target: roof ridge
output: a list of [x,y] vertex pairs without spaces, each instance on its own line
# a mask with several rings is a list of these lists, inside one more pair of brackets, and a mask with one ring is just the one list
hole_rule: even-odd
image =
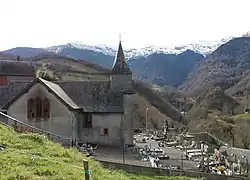
[[72,80],[66,80],[62,81],[50,81],[57,84],[58,83],[66,83],[68,82],[71,83],[69,82],[74,83],[83,83],[98,82],[110,82],[110,80],[90,80],[86,81]]

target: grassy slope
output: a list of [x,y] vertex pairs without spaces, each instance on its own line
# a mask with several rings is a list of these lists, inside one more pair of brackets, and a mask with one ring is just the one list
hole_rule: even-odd
[[132,109],[132,112],[131,112],[134,125],[135,128],[141,128],[146,126],[146,121],[145,123],[146,115],[146,108],[148,108],[147,114],[148,122],[148,127],[153,128],[162,129],[166,119],[167,120],[170,122],[172,122],[172,120],[170,118],[163,114],[156,108],[150,104],[150,103],[144,96],[137,93],[131,97],[125,105],[125,107]]
[[202,108],[198,111],[194,112],[197,118],[195,119],[190,118],[189,126],[189,130],[193,132],[198,132],[206,130],[215,136],[223,141],[228,143],[228,144],[232,145],[233,141],[233,138],[232,133],[234,136],[235,141],[234,144],[235,146],[241,148],[250,149],[250,131],[249,133],[250,125],[250,114],[238,114],[233,116],[229,115],[222,114],[220,111],[203,108],[202,110]]
[[187,124],[188,121],[187,120],[177,109],[166,100],[158,94],[150,87],[149,88],[147,84],[140,81],[134,81],[133,85],[134,85],[135,90],[140,94],[144,96],[148,101],[162,113],[168,115],[168,117],[169,117],[177,122],[182,122],[183,124]]
[[[69,180],[73,179],[77,180],[84,179],[83,173],[82,169],[50,161],[45,159],[39,158],[32,159],[32,154],[35,154],[41,157],[52,159],[58,161],[69,164],[77,166],[82,167],[82,161],[85,157],[74,149],[65,149],[59,145],[47,140],[48,139],[43,136],[35,134],[20,134],[15,132],[11,129],[7,127],[0,124],[0,144],[3,144],[7,146],[6,150],[0,151],[0,174],[1,180],[14,179],[30,180],[37,179],[46,179],[60,180],[64,179]],[[131,174],[126,173],[122,171],[112,171],[107,169],[103,169],[98,163],[90,159],[90,168],[93,180],[102,180],[106,179],[111,180],[155,180],[159,179],[164,180],[187,180],[192,178],[178,177],[149,177]]]

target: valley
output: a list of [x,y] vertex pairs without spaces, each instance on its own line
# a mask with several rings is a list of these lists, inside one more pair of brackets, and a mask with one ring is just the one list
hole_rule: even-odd
[[[250,145],[247,143],[250,138],[249,134],[242,133],[241,128],[250,128],[249,118],[245,112],[249,105],[249,77],[250,37],[234,38],[223,44],[210,54],[204,55],[198,53],[191,50],[187,50],[179,54],[172,54],[156,53],[135,59],[129,58],[127,62],[134,73],[133,78],[133,86],[136,91],[134,95],[129,98],[125,106],[130,108],[132,116],[134,129],[145,128],[145,118],[147,118],[149,128],[158,129],[162,129],[165,121],[169,122],[170,127],[175,127],[177,131],[200,132],[207,131],[233,146],[249,149]],[[12,59],[14,62],[18,54],[27,54],[27,56],[21,56],[19,61],[28,62],[35,66],[37,70],[37,76],[52,81],[108,81],[112,64],[109,62],[114,58],[110,54],[88,50],[78,49],[70,47],[66,47],[61,51],[41,51],[40,49],[24,48],[18,48],[8,51],[0,54],[0,59]],[[24,52],[18,52],[24,50]]]
[[[227,134],[227,129],[234,126],[236,133],[239,123],[229,120],[218,120],[221,119],[231,119],[234,115],[243,114],[249,102],[248,97],[248,90],[249,86],[248,79],[248,61],[250,45],[250,38],[247,36],[236,38],[230,38],[212,46],[206,48],[212,51],[206,50],[207,54],[201,54],[201,52],[194,49],[197,45],[191,48],[177,51],[163,50],[153,50],[152,47],[144,51],[134,50],[125,50],[125,54],[128,54],[128,63],[134,73],[134,86],[137,91],[136,95],[128,106],[133,106],[133,110],[134,126],[138,128],[145,126],[145,107],[149,107],[149,123],[151,127],[160,128],[163,122],[167,119],[175,124],[181,122],[188,122],[190,131],[202,131],[205,129],[230,142],[233,140]],[[38,75],[45,76],[50,79],[63,80],[74,80],[76,81],[97,79],[100,80],[107,80],[110,69],[115,52],[113,49],[106,46],[99,47],[68,44],[69,45],[55,46],[47,49],[31,48],[16,48],[2,52],[0,59],[15,59],[19,53],[22,61],[28,61],[35,64],[38,70]],[[217,133],[214,127],[218,124],[226,128],[224,134]],[[186,116],[181,115],[181,111],[186,112]],[[143,55],[138,52],[145,52]]]

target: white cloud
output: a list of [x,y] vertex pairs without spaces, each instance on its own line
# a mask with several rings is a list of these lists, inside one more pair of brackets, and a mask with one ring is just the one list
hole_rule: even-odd
[[166,46],[176,44],[182,44],[196,42],[199,40],[217,40],[225,37],[237,35],[244,33],[250,29],[248,18],[250,15],[248,8],[250,4],[250,0],[239,0],[235,1],[231,0],[21,0],[10,0],[1,2],[0,11],[0,20],[1,24],[0,35],[0,49],[5,49],[17,46],[25,46],[42,47],[65,43],[73,41],[80,41],[84,43],[95,44],[107,44],[116,45],[118,41],[118,34],[121,33],[124,47],[142,47],[151,45]]

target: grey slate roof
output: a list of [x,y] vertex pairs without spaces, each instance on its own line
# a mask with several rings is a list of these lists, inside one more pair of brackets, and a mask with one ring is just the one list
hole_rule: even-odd
[[4,60],[0,60],[0,75],[30,75],[35,76],[36,74],[36,69],[34,65],[32,63],[24,61],[20,61]]
[[127,63],[126,62],[123,50],[121,43],[120,41],[119,44],[119,45],[115,60],[112,68],[112,73],[115,74],[132,74],[132,73]]
[[66,81],[64,82],[57,82],[60,86],[79,107],[82,107],[85,112],[123,112],[122,104],[123,102],[122,95],[116,94],[109,91],[110,86],[110,82],[108,81],[91,81],[79,82],[75,81],[75,82]]
[[58,84],[52,82],[39,78],[39,80],[43,82],[47,87],[55,93],[68,105],[73,109],[77,109],[80,108],[79,106],[75,104],[75,103],[64,91]]
[[6,85],[1,85],[0,88],[0,108],[1,108],[14,98],[16,96],[24,90],[31,82],[29,81],[24,81],[22,82],[10,82],[10,84]]
[[64,81],[52,82],[39,78],[38,78],[31,83],[26,83],[20,82],[17,84],[9,85],[2,91],[3,97],[5,97],[4,94],[6,94],[8,98],[1,99],[3,100],[1,102],[2,108],[5,104],[4,108],[8,109],[8,107],[24,93],[28,91],[31,87],[37,83],[41,83],[53,93],[67,106],[71,109],[81,109],[86,112],[123,112],[123,95],[120,93],[115,93],[110,91],[110,81]]

